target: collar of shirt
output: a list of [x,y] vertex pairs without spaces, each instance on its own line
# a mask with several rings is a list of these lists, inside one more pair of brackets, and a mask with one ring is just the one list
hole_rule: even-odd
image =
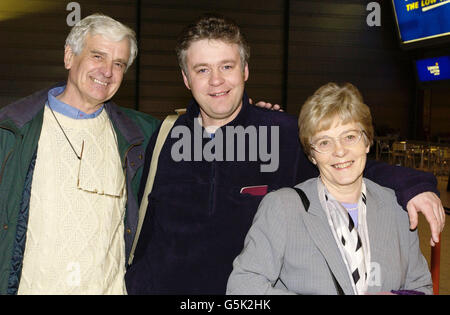
[[57,87],[49,90],[48,95],[48,103],[54,111],[55,111],[70,118],[77,119],[88,119],[97,117],[102,111],[104,107],[103,104],[98,110],[91,114],[87,114],[65,103],[60,101],[57,97],[59,95],[63,92],[66,86]]

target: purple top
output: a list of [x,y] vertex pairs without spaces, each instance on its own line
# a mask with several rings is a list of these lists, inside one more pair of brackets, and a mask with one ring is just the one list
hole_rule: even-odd
[[353,221],[355,228],[358,228],[358,204],[348,203],[341,203],[341,204],[348,212]]

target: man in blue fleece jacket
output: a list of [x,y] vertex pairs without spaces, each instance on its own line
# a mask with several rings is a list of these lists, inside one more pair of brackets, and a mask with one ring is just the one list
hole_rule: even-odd
[[[249,105],[249,100],[243,89],[249,74],[248,62],[249,49],[237,25],[233,22],[219,16],[205,16],[185,29],[179,40],[177,51],[184,83],[194,96],[185,114],[180,116],[173,127],[161,151],[153,189],[149,196],[142,196],[157,134],[153,135],[147,148],[146,159],[140,193],[142,198],[148,198],[149,204],[132,265],[128,269],[126,276],[128,294],[224,294],[234,258],[241,252],[244,240],[262,197],[269,191],[296,184],[318,175],[318,171],[302,151],[298,137],[297,119],[285,113],[275,112]],[[436,195],[436,180],[431,174],[369,161],[365,170],[365,177],[395,190],[400,204],[406,209],[431,201],[435,207],[441,207],[436,213],[437,218],[441,215],[442,207]],[[422,207],[422,211],[431,213],[429,221],[435,220],[433,209]],[[434,224],[434,230],[439,230],[442,226]]]

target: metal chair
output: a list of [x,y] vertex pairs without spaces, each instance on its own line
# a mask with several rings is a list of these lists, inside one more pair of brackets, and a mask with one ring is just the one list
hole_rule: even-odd
[[387,155],[387,161],[390,162],[391,160],[391,151],[388,137],[379,137],[375,139],[376,147],[376,160],[382,160],[382,156],[385,155]]
[[423,150],[422,145],[410,143],[406,143],[406,153],[405,166],[407,166],[413,168],[423,168]]
[[392,145],[392,153],[391,151],[392,158],[392,162],[394,165],[405,166],[407,161],[406,141],[395,141]]
[[447,176],[450,174],[450,170],[449,166],[450,162],[450,147],[439,147],[438,160],[438,169],[436,175]]

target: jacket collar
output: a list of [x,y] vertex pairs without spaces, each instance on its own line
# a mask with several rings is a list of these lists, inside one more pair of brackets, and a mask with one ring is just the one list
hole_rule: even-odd
[[[48,90],[50,89],[44,89],[46,90],[41,90],[31,95],[21,99],[5,107],[0,113],[0,121],[8,120],[12,122],[17,128],[21,128],[35,117],[40,110],[42,110],[47,100]],[[59,84],[52,87],[61,86]]]
[[[19,129],[34,118],[43,108],[48,98],[48,91],[56,87],[60,87],[66,85],[66,81],[62,81],[46,89],[41,90],[29,96],[19,100],[5,107],[0,113],[0,122],[7,120],[11,121]],[[126,142],[130,144],[136,144],[144,141],[144,136],[141,131],[134,123],[131,119],[126,116],[118,106],[111,101],[107,101],[105,104],[105,108],[116,129],[120,132]]]
[[[304,221],[307,229],[312,239],[323,255],[331,271],[332,271],[345,294],[353,294],[352,286],[345,266],[330,227],[328,221],[325,211],[322,208],[318,196],[317,182],[318,178],[308,181],[306,185],[296,186],[304,191],[310,202],[310,206],[304,217]],[[367,190],[367,222],[369,233],[371,256],[371,262],[380,262],[388,260],[389,251],[386,251],[382,244],[390,244],[389,235],[383,228],[388,225],[390,218],[389,211],[398,211],[397,209],[384,205],[382,200],[372,193],[375,184],[369,180],[365,178]]]
[[[144,136],[142,132],[136,124],[126,115],[124,113],[116,104],[111,101],[105,102],[105,108],[116,130],[116,134],[121,135],[126,142],[130,145],[136,145],[141,144],[145,140]],[[118,135],[119,148],[124,147],[121,145],[121,141]]]
[[330,270],[331,271],[345,294],[353,294],[352,284],[348,275],[346,267],[342,259],[342,257],[336,243],[327,219],[325,211],[322,208],[318,196],[317,181],[320,179],[316,178],[307,182],[307,184],[301,185],[300,189],[303,189],[310,202],[310,206],[308,210],[304,215],[304,222],[309,233],[313,241],[324,257]]

